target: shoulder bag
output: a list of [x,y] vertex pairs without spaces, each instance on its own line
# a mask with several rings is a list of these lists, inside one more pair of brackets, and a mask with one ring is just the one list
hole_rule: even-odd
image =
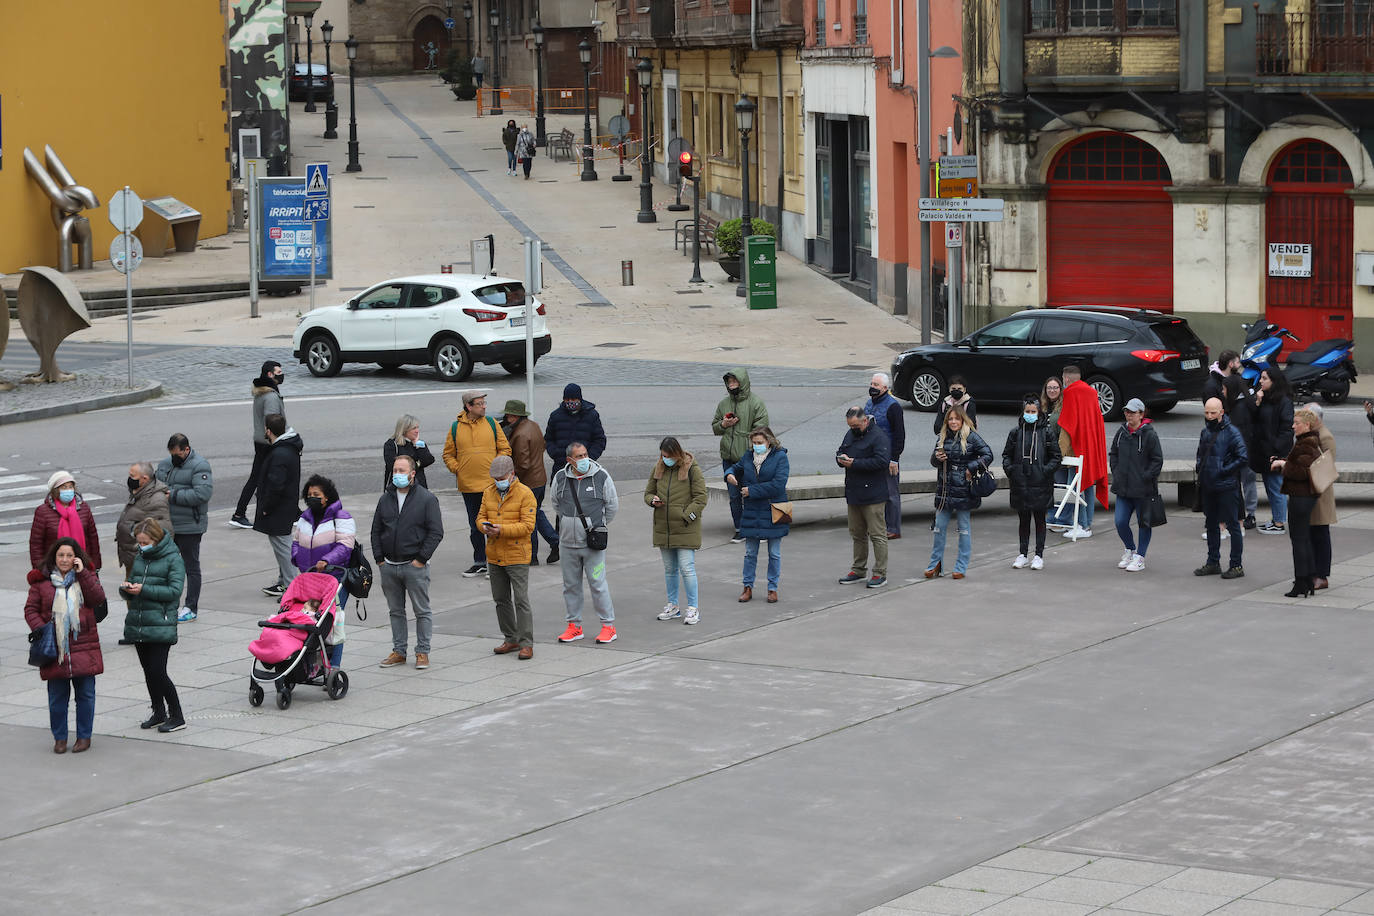
[[1141,521],[1148,527],[1152,528],[1167,525],[1167,517],[1164,500],[1156,485],[1143,509]]
[[576,479],[569,478],[568,483],[578,516],[586,535],[587,547],[592,550],[603,551],[607,549],[608,543],[608,529],[604,526],[590,527],[587,518],[582,509],[577,492],[578,488]]
[[770,503],[771,517],[773,523],[791,524],[793,520],[793,503],[789,501],[788,502]]
[[1323,493],[1333,485],[1336,481],[1338,474],[1335,464],[1333,453],[1329,451],[1324,451],[1309,465],[1309,476],[1312,487],[1318,494]]
[[28,663],[32,666],[42,667],[57,661],[58,655],[53,622],[50,620],[31,632],[28,637],[30,643]]
[[355,544],[342,583],[349,594],[360,599],[368,596],[373,583],[373,569],[360,542]]

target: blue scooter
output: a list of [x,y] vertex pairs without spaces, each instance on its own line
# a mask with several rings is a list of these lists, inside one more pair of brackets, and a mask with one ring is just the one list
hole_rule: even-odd
[[[1347,400],[1352,382],[1358,377],[1353,360],[1353,340],[1340,338],[1319,340],[1300,351],[1289,355],[1283,369],[1296,398],[1309,399],[1318,394],[1327,403],[1338,404]],[[1286,328],[1262,320],[1251,324],[1241,324],[1247,335],[1241,355],[1243,377],[1253,386],[1258,383],[1260,371],[1277,365],[1285,338],[1299,344],[1301,340]]]

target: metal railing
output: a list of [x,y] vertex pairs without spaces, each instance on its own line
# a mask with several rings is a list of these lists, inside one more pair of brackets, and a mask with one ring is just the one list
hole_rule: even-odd
[[826,46],[826,32],[827,24],[825,18],[818,18],[814,20],[815,34],[815,47],[822,48]]
[[862,15],[856,14],[854,17],[854,44],[859,45],[865,45],[869,44],[869,37],[867,25],[867,15]]
[[1357,5],[1352,7],[1319,12],[1265,13],[1257,15],[1256,46],[1256,71],[1258,75],[1288,75],[1354,73],[1374,73],[1374,12]]

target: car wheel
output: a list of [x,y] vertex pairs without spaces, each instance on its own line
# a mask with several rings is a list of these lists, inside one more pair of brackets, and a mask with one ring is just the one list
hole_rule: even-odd
[[1331,404],[1338,404],[1342,403],[1348,398],[1350,390],[1350,385],[1349,380],[1342,382],[1338,390],[1332,391],[1325,390],[1321,391],[1321,396],[1324,401]]
[[1088,384],[1096,390],[1099,402],[1099,407],[1105,420],[1116,420],[1121,418],[1122,405],[1120,388],[1110,378],[1103,376],[1096,376],[1087,380]]
[[312,375],[325,378],[337,376],[342,366],[342,359],[337,345],[329,336],[321,334],[309,339],[305,345],[307,366]]
[[458,338],[449,337],[441,340],[435,347],[433,353],[433,364],[442,381],[461,382],[469,378],[474,368],[470,353],[465,344]]
[[911,402],[918,410],[930,412],[934,411],[944,393],[944,380],[938,371],[931,368],[925,368],[917,371],[911,381]]
[[522,376],[526,374],[526,363],[522,360],[518,361],[505,362],[501,364],[503,369],[511,375]]

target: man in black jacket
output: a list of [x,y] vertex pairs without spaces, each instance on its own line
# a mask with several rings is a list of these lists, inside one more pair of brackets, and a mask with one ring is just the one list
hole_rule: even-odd
[[836,454],[836,463],[845,470],[845,496],[848,507],[848,529],[853,542],[853,558],[851,570],[838,582],[848,584],[864,581],[867,569],[868,545],[871,540],[874,557],[873,573],[866,583],[868,588],[879,588],[887,583],[888,539],[884,511],[888,498],[888,483],[890,449],[888,437],[861,405],[847,409],[846,416],[849,430]]
[[436,497],[425,488],[415,483],[415,461],[408,456],[400,455],[394,459],[391,482],[395,489],[383,493],[378,503],[371,529],[371,548],[389,611],[394,650],[379,666],[386,668],[405,664],[408,636],[406,600],[408,594],[416,622],[415,667],[420,670],[428,669],[432,626],[432,615],[429,598],[430,573],[428,564],[444,535],[440,506]]
[[274,413],[266,416],[264,427],[269,447],[264,457],[258,482],[254,529],[268,536],[279,570],[278,581],[261,589],[267,597],[280,598],[297,572],[291,558],[292,535],[295,524],[300,515],[298,499],[300,488],[300,457],[304,444],[295,430],[287,427],[284,416]]
[[601,419],[594,403],[583,399],[582,390],[578,384],[570,383],[565,386],[562,401],[550,415],[544,435],[546,451],[552,460],[555,470],[566,462],[566,449],[574,442],[584,443],[588,456],[596,462],[604,452],[607,442]]

